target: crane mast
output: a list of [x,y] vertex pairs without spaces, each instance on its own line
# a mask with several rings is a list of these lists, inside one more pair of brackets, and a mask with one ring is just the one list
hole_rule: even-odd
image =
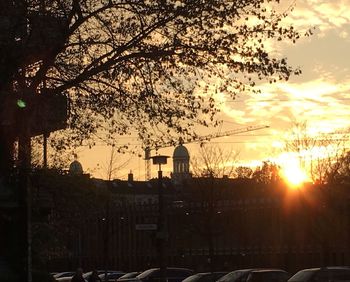
[[[185,141],[181,141],[182,144],[185,144],[197,142],[203,142],[208,141],[212,139],[228,136],[234,135],[247,132],[258,130],[270,127],[266,125],[260,125],[262,126],[257,125],[259,126],[250,126],[242,128],[239,128],[218,133],[201,136],[193,140],[187,142]],[[145,164],[146,180],[150,180],[151,178],[151,150],[156,149],[169,147],[173,145],[173,143],[168,143],[170,144],[163,144],[163,146],[155,148],[150,148],[148,145],[145,149]]]

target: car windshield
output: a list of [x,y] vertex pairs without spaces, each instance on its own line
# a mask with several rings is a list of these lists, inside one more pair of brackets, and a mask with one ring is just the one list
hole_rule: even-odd
[[330,269],[329,271],[331,278],[331,280],[336,281],[350,281],[350,269]]
[[310,280],[312,276],[315,272],[314,270],[303,270],[298,272],[289,279],[288,282],[303,282],[310,281]]
[[225,275],[216,281],[219,282],[243,282],[243,281],[246,276],[251,270],[252,269],[249,269],[245,270],[239,270],[231,272]]
[[201,276],[199,280],[201,282],[212,282],[216,281],[221,277],[227,273],[221,272],[214,272],[212,273],[207,273],[203,275],[202,274],[202,278]]
[[283,282],[287,281],[288,277],[287,273],[280,271],[263,271],[261,272],[251,272],[247,280],[249,282]]
[[62,273],[58,273],[54,275],[54,278],[57,278],[70,277],[74,275],[74,272],[66,272]]
[[157,271],[157,269],[150,269],[148,270],[147,270],[138,275],[137,274],[137,278],[142,279],[146,277],[147,277],[153,273]]
[[204,276],[204,273],[197,273],[199,274],[192,275],[184,279],[182,282],[194,282],[200,280],[200,278]]

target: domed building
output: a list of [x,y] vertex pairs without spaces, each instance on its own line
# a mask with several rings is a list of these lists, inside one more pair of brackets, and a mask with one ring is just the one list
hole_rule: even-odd
[[190,163],[190,158],[189,153],[186,147],[181,143],[175,149],[173,155],[173,170],[172,177],[173,181],[177,184],[181,184],[182,180],[191,178],[190,169],[189,171]]
[[69,173],[73,175],[82,175],[83,173],[83,169],[81,163],[77,160],[77,156],[75,154],[75,160],[70,164],[69,169]]

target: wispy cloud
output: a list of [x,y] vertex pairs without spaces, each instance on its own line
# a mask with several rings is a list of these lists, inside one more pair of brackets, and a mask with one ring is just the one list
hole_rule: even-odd
[[[349,0],[328,1],[322,0],[310,0],[306,1],[297,1],[294,9],[290,16],[284,21],[287,23],[291,23],[295,26],[299,28],[308,28],[312,26],[317,27],[321,31],[320,36],[326,31],[331,29],[335,29],[339,30],[349,24],[350,18],[350,9],[349,11],[350,4]],[[291,4],[291,0],[285,0],[281,3],[286,6]]]

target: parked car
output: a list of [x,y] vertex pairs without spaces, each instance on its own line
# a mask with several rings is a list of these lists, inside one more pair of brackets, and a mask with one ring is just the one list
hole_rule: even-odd
[[72,274],[62,277],[56,278],[54,279],[58,282],[70,282],[75,273],[76,272],[72,272]]
[[253,268],[249,269],[242,269],[233,271],[225,275],[216,281],[219,282],[266,282],[264,281],[271,282],[287,282],[288,278],[291,277],[289,273],[283,270],[279,269],[257,268]]
[[53,275],[53,276],[55,279],[60,278],[67,277],[71,277],[73,276],[75,272],[71,271],[67,271],[69,272],[58,272],[54,274]]
[[[98,275],[101,279],[103,281],[104,281],[106,272],[107,272],[107,281],[112,281],[114,282],[116,279],[124,274],[125,273],[121,271],[107,270],[96,270]],[[92,271],[88,272],[83,274],[83,277],[87,282],[88,280],[92,274]],[[116,277],[110,280],[109,280],[111,276],[115,276]]]
[[328,267],[316,268],[304,269],[299,271],[291,277],[289,278],[288,282],[331,282],[338,281],[336,282],[345,281],[350,281],[350,267],[336,266],[332,267]]
[[290,278],[290,274],[287,272],[283,270],[279,269],[257,269],[259,270],[254,270],[250,272],[249,273],[246,282],[286,282]]
[[[75,272],[72,272],[74,273],[70,276],[65,277],[57,278],[56,279],[57,282],[70,282],[72,277],[74,276]],[[88,280],[92,273],[92,271],[88,271],[90,272],[87,272],[82,275],[85,280],[85,281],[89,281]],[[105,271],[106,270],[97,270],[98,275],[101,276],[99,275],[104,275]],[[111,273],[116,272],[116,271],[107,270],[107,273]]]
[[255,269],[241,269],[233,271],[232,271],[218,279],[217,282],[245,282],[250,272],[254,270]]
[[117,279],[116,281],[120,282],[121,281],[126,281],[133,280],[136,276],[140,274],[142,272],[130,272],[128,273],[127,273]]
[[[166,276],[167,282],[181,282],[181,281],[189,276],[194,274],[193,270],[192,270],[185,268],[168,267],[166,270]],[[154,268],[146,270],[135,277],[136,278],[127,281],[131,282],[156,282],[160,281],[161,277],[159,268]]]
[[190,276],[181,281],[183,282],[214,282],[216,281],[223,276],[227,274],[227,272],[204,272],[202,273],[198,273]]
[[107,279],[105,279],[105,272],[102,273],[98,275],[101,279],[102,281],[115,282],[117,279],[125,274],[125,272],[119,271],[107,271]]

